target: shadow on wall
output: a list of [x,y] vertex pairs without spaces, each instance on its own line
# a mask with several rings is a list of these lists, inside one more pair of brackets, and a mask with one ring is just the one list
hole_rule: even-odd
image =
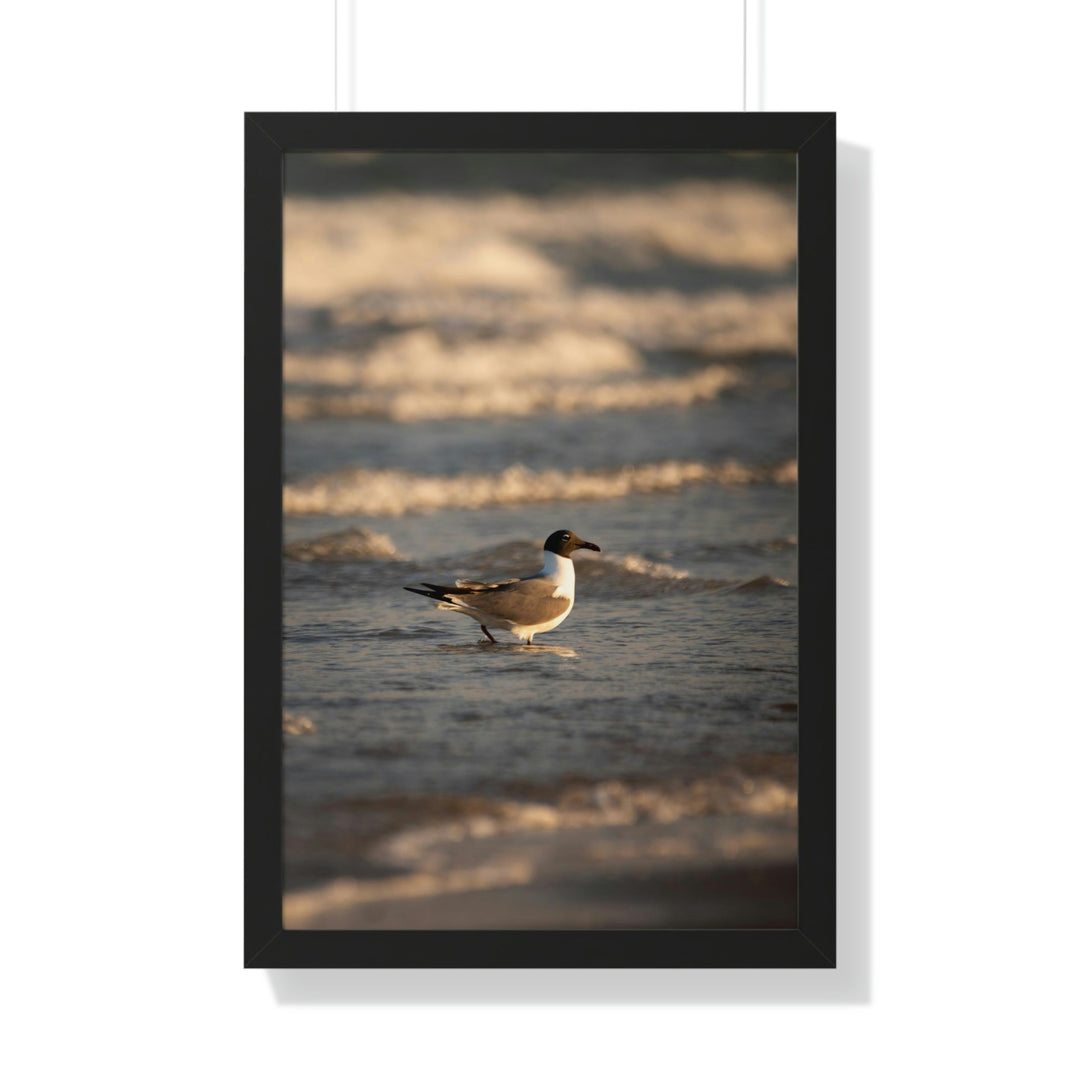
[[278,1004],[522,1004],[692,1003],[741,1004],[865,1004],[871,1000],[871,681],[870,659],[871,595],[871,489],[871,152],[842,142],[838,147],[838,336],[837,341],[838,559],[844,570],[838,585],[837,781],[838,963],[836,970],[591,970],[587,971],[533,970],[281,970],[268,972]]

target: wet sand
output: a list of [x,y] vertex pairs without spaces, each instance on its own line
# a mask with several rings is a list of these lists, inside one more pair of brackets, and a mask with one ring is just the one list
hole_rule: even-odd
[[795,865],[789,862],[734,868],[726,866],[613,874],[596,873],[557,883],[523,885],[418,898],[357,904],[289,925],[297,929],[393,930],[398,929],[443,930],[475,929],[504,930],[545,929],[563,930],[606,929],[779,929],[796,927],[797,873]]

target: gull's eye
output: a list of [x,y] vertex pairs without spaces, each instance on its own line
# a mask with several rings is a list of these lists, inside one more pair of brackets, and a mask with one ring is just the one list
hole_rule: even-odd
[[567,542],[570,538],[569,534],[564,533],[561,538],[563,542]]

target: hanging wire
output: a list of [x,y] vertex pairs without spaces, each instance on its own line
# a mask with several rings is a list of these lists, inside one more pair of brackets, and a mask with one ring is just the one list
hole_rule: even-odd
[[743,100],[743,111],[747,111],[747,39],[748,35],[747,22],[747,0],[743,0],[743,57],[742,78]]

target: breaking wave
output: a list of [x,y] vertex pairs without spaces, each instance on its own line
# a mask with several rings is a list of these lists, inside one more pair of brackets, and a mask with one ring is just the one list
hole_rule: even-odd
[[[636,599],[654,596],[724,590],[731,592],[759,592],[790,588],[791,584],[783,579],[765,575],[743,582],[693,576],[689,571],[633,553],[622,555],[581,551],[575,557],[576,576],[582,581],[603,584],[601,595],[610,600]],[[464,554],[428,558],[415,569],[433,577],[451,578],[459,584],[469,581],[505,581],[534,574],[542,560],[542,544],[538,541],[510,541]],[[302,562],[346,563],[363,562],[408,563],[388,536],[360,528],[353,528],[307,540],[290,542],[283,547],[285,557]],[[355,634],[357,638],[413,635],[418,631],[383,629]]]
[[586,582],[601,582],[603,587],[601,595],[608,599],[623,600],[665,595],[704,592],[723,588],[731,583],[725,581],[692,576],[688,571],[650,560],[636,554],[621,556],[593,555],[583,552],[575,560],[577,577]]
[[598,190],[552,197],[533,197],[508,193],[483,199],[454,195],[388,192],[332,201],[295,197],[286,198],[283,218],[285,254],[284,293],[287,303],[323,303],[375,289],[455,292],[488,289],[513,294],[560,291],[571,282],[570,273],[545,253],[545,248],[605,250],[621,264],[641,267],[676,258],[707,266],[736,266],[774,272],[785,271],[795,258],[797,241],[795,205],[789,196],[744,183],[687,181],[639,191]]
[[[404,329],[422,324],[460,331],[465,326],[474,334],[523,335],[542,333],[552,326],[577,333],[611,335],[637,348],[685,350],[708,357],[761,352],[795,352],[797,340],[797,291],[786,286],[760,295],[730,289],[693,295],[665,289],[633,292],[606,287],[586,287],[564,293],[508,297],[492,293],[453,295],[420,292],[404,294],[372,291],[339,303],[330,309],[336,326],[356,332],[371,331],[388,326]],[[300,312],[293,310],[291,318],[302,321]]]
[[693,461],[669,461],[598,470],[532,470],[518,463],[499,472],[452,475],[419,474],[400,470],[343,469],[284,484],[283,512],[289,514],[397,516],[448,509],[474,509],[555,501],[587,501],[619,498],[634,494],[673,492],[694,483],[739,486],[755,483],[794,484],[797,479],[797,463],[792,460],[777,466],[752,466],[731,460],[720,463]]
[[394,390],[360,391],[326,394],[287,393],[284,402],[284,416],[291,421],[333,417],[380,418],[403,422],[453,418],[475,418],[499,416],[525,416],[541,413],[572,414],[607,411],[622,411],[688,405],[711,400],[740,381],[740,376],[731,368],[715,365],[688,375],[581,384],[552,382],[548,380],[523,381],[503,380],[464,386],[425,386]]
[[294,541],[284,545],[284,553],[287,557],[300,561],[396,561],[402,559],[390,538],[383,534],[362,528],[351,528],[310,540]]
[[[576,576],[584,582],[604,582],[603,597],[620,600],[675,593],[700,592],[727,587],[730,582],[694,577],[687,571],[664,563],[652,561],[637,554],[618,555],[580,551],[574,557]],[[526,576],[535,573],[542,560],[542,544],[537,541],[511,541],[472,553],[425,562],[425,570],[459,580],[507,580],[511,575]]]
[[557,330],[525,339],[505,337],[448,343],[432,329],[416,329],[383,337],[365,354],[349,353],[309,356],[287,353],[284,359],[285,382],[372,389],[447,386],[485,386],[493,382],[518,383],[542,380],[579,381],[617,374],[634,374],[644,372],[644,360],[636,350],[617,338],[603,333]]
[[367,903],[500,888],[601,869],[607,873],[666,865],[768,865],[795,859],[797,794],[794,776],[744,771],[734,767],[715,777],[679,783],[614,780],[570,783],[559,790],[524,801],[467,797],[454,801],[442,796],[432,800],[431,814],[425,814],[423,797],[414,798],[409,815],[419,822],[377,842],[368,854],[384,871],[380,877],[364,879],[341,878],[318,887],[286,894],[282,908],[286,927],[301,928]]
[[282,717],[282,726],[283,734],[302,735],[315,733],[316,729],[314,723],[309,717],[285,710]]
[[778,589],[788,589],[792,587],[791,581],[770,575],[762,575],[734,586],[731,591],[753,593],[766,592]]

